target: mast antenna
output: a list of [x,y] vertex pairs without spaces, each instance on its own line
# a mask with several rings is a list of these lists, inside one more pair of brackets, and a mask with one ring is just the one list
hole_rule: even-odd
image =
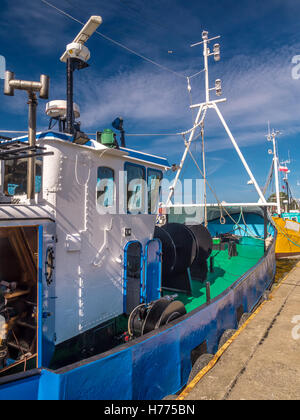
[[73,87],[74,81],[73,74],[76,69],[79,70],[88,67],[87,61],[90,59],[90,50],[84,45],[95,32],[102,22],[102,18],[99,16],[92,16],[72,42],[66,46],[66,50],[60,59],[62,62],[66,63],[67,71],[67,113],[66,117],[67,121],[67,126],[66,131],[70,134],[76,134],[74,128]]
[[274,150],[269,153],[273,155],[273,164],[275,176],[276,201],[277,211],[278,215],[282,214],[281,213],[280,195],[279,184],[279,160],[277,152],[277,138],[281,133],[280,131],[276,130],[275,132],[274,128],[271,133],[270,126],[270,122],[268,122],[268,131],[267,140],[273,144],[273,149]]
[[49,96],[50,80],[49,76],[45,75],[40,75],[40,82],[15,79],[15,74],[10,71],[6,71],[5,75],[4,94],[8,96],[14,96],[16,90],[26,91],[28,95],[29,114],[28,119],[28,137],[29,147],[26,148],[34,153],[28,155],[27,172],[27,198],[31,200],[35,198],[35,189],[36,161],[35,156],[38,156],[34,152],[38,149],[36,142],[36,132],[37,110],[38,103],[37,98],[37,92],[41,99],[48,99]]

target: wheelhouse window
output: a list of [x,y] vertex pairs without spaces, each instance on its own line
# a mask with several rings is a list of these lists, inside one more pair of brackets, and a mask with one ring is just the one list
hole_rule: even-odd
[[146,169],[142,166],[137,165],[129,163],[125,163],[125,171],[127,174],[127,212],[130,214],[134,214],[145,213],[146,206],[145,205],[146,183]]
[[161,182],[163,178],[163,173],[160,171],[152,169],[148,169],[148,213],[151,214],[156,214],[158,210],[159,201],[161,201]]
[[106,208],[114,206],[114,197],[115,193],[114,184],[114,170],[110,168],[106,167],[99,167],[97,175],[97,205]]
[[[4,178],[4,192],[6,196],[24,195],[27,194],[27,173],[28,159],[19,159],[15,160],[5,161]],[[42,186],[42,158],[36,158],[36,165],[35,188],[35,192],[40,193]]]

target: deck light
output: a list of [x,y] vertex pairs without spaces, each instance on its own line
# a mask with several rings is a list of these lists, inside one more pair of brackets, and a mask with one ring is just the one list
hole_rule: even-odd
[[125,148],[126,147],[125,136],[125,131],[123,126],[124,122],[123,118],[121,117],[119,117],[115,119],[112,124],[113,128],[114,128],[119,131],[120,131],[121,135],[121,147]]
[[202,34],[202,38],[203,40],[207,40],[208,38],[208,31],[203,31]]
[[215,44],[213,50],[214,58],[217,63],[218,60],[219,62],[221,58],[220,53],[220,44]]
[[220,79],[217,79],[215,82],[215,86],[216,94],[217,96],[221,96],[222,94],[222,83]]

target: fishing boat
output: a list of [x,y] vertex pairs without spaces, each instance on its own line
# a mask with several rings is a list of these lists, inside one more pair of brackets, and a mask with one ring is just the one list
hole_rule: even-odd
[[[271,167],[264,191],[265,193],[274,176],[275,179],[275,201],[273,211],[273,219],[277,232],[276,244],[275,251],[277,259],[288,258],[300,258],[300,217],[299,206],[296,200],[294,200],[290,186],[288,176],[290,171],[287,165],[291,163],[290,159],[286,161],[279,162],[277,138],[280,133],[279,131],[272,130],[272,133],[269,127],[269,132],[267,137],[269,142],[272,142],[273,148],[268,153],[273,156]],[[280,192],[280,185],[279,174],[283,174],[283,183],[282,187],[285,192],[284,194]]]
[[276,259],[289,258],[300,258],[300,223],[294,220],[294,215],[290,214],[282,214],[282,217],[274,217],[273,220],[275,224],[277,230],[276,251]]
[[[25,90],[29,96],[29,135],[10,139],[5,138],[0,142],[1,179],[0,218],[0,400],[159,400],[182,389],[209,356],[215,353],[226,337],[258,303],[272,283],[275,272],[275,242],[268,234],[267,202],[217,106],[222,100],[210,100],[208,85],[208,57],[212,55],[219,60],[219,45],[215,44],[213,54],[209,50],[208,32],[203,32],[203,39],[207,94],[206,102],[200,104],[194,126],[184,134],[190,136],[166,205],[160,204],[160,187],[163,176],[170,167],[167,159],[127,148],[123,119],[117,117],[112,126],[120,135],[109,129],[99,131],[93,138],[83,132],[78,120],[81,111],[73,100],[73,76],[75,69],[83,70],[90,55],[85,43],[101,23],[101,18],[93,15],[60,60],[67,66],[67,100],[48,102],[46,109],[50,121],[48,130],[36,134],[37,93],[41,99],[48,99],[49,78],[43,74],[39,82],[16,80],[13,73],[6,71],[5,94],[13,96],[16,90]],[[204,202],[205,220],[174,220],[171,213],[176,206],[172,198],[185,158],[209,107],[216,110],[262,200],[259,206],[217,203],[211,211]],[[216,82],[216,92],[220,94],[220,81]]]

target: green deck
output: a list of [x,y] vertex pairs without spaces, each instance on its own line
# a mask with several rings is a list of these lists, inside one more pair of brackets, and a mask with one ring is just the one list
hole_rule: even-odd
[[[214,258],[214,273],[209,273],[207,281],[210,281],[211,291],[211,299],[213,299],[224,292],[229,287],[256,264],[264,256],[264,242],[261,240],[248,237],[240,239],[240,244],[237,245],[238,256],[230,258],[228,256],[228,250],[220,251],[213,251],[212,255]],[[184,303],[188,313],[199,307],[206,302],[206,286],[198,281],[194,280],[192,282],[192,296],[188,296],[183,293],[178,293],[178,299]]]
[[[264,241],[248,237],[240,238],[240,242],[237,246],[238,257],[228,258],[228,249],[221,251],[213,251],[212,255],[214,258],[214,273],[209,273],[207,279],[210,283],[211,293],[211,300],[223,293],[229,287],[249,270],[255,266],[264,255]],[[206,285],[196,280],[192,280],[192,296],[183,293],[164,291],[162,295],[168,295],[176,293],[178,296],[177,300],[183,302],[188,313],[201,306],[206,303]],[[116,319],[116,332],[120,335],[126,330],[128,323],[128,316],[122,315]]]

